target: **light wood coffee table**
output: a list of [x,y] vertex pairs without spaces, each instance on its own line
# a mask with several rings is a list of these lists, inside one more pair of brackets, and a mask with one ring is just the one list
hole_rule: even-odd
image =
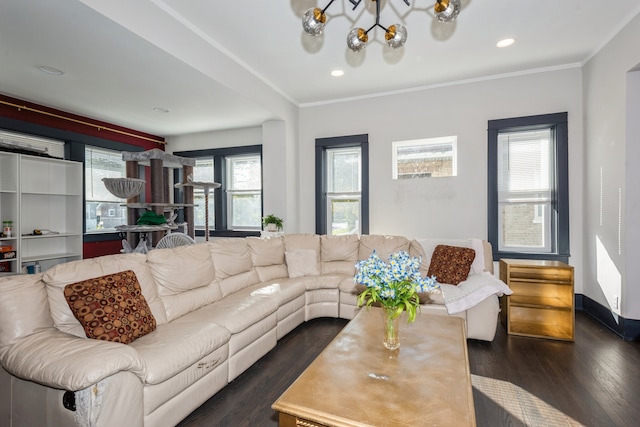
[[303,426],[307,427],[386,426],[476,426],[464,325],[463,320],[455,317],[418,314],[414,323],[406,324],[406,312],[400,320],[400,348],[394,351],[388,350],[382,344],[383,332],[380,308],[362,309],[357,315],[272,406],[279,414],[279,426],[284,427]]

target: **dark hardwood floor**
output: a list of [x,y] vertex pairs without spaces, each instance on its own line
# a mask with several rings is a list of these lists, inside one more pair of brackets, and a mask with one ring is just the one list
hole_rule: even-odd
[[[576,339],[574,343],[512,336],[508,336],[500,324],[496,339],[490,343],[468,339],[469,362],[472,374],[509,387],[521,394],[550,407],[569,418],[577,425],[600,427],[618,426],[623,427],[640,425],[640,342],[626,342],[583,313],[577,312],[576,317]],[[182,421],[179,426],[228,426],[277,427],[277,414],[269,407],[328,344],[348,321],[338,319],[321,318],[305,323],[279,341],[278,346],[239,377]],[[477,426],[481,427],[514,426],[527,425],[518,414],[498,404],[490,397],[473,387]]]

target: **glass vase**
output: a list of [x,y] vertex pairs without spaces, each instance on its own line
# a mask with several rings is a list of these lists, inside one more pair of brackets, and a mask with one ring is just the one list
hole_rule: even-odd
[[384,334],[384,339],[383,343],[386,348],[392,350],[398,349],[400,347],[399,334],[399,320],[400,316],[395,316],[395,309],[390,309],[382,307],[383,328]]

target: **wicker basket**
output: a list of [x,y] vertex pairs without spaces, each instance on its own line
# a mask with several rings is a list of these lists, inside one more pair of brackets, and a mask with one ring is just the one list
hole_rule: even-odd
[[103,178],[102,181],[109,192],[117,197],[126,199],[134,197],[140,194],[145,188],[146,182],[144,179],[128,178]]

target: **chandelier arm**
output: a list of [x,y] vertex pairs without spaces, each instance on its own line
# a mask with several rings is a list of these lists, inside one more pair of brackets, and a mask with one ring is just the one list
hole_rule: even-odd
[[[349,0],[350,2],[353,6],[352,10],[355,10],[361,2],[363,0]],[[332,1],[333,3],[333,0]]]
[[326,11],[331,5],[335,0],[330,0],[328,4],[323,8],[325,9],[322,9],[322,13],[323,15]]
[[375,23],[369,28],[365,31],[365,34],[367,34],[373,29],[376,27],[380,27],[382,29],[386,32],[389,32],[388,28],[387,28],[382,25],[378,23]]

